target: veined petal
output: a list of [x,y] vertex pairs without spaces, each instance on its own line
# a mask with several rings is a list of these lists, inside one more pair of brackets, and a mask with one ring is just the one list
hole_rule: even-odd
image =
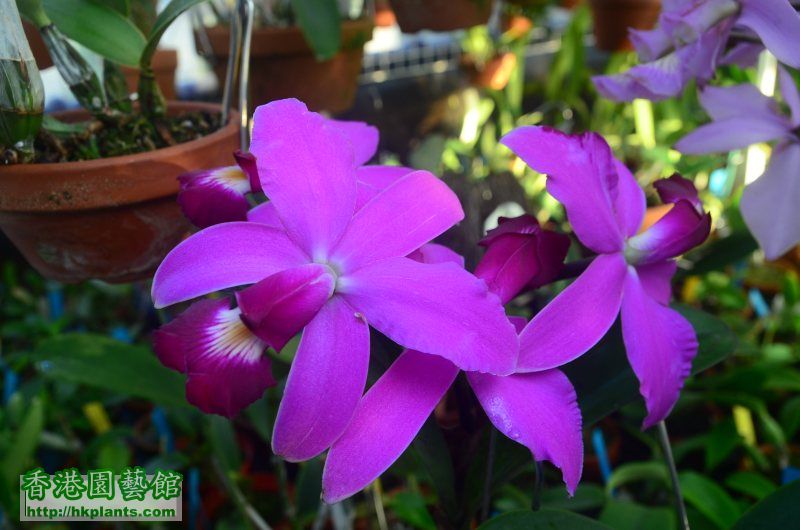
[[592,80],[597,90],[604,97],[616,101],[632,101],[637,98],[641,98],[658,101],[679,95],[685,85],[679,56],[674,52],[653,61],[634,66],[621,74],[594,76]]
[[297,353],[293,361],[277,416],[273,434],[272,447],[275,453],[290,461],[302,461],[312,458],[327,449],[342,433],[348,424],[361,397],[365,386],[369,361],[369,329],[364,319],[359,315],[340,297],[333,297],[304,329]]
[[640,383],[640,392],[644,398],[648,413],[642,428],[647,428],[662,420],[667,416],[677,400],[684,381],[691,371],[691,363],[697,352],[698,345],[695,332],[690,323],[674,310],[660,304],[646,294],[635,271],[631,269],[626,278],[621,312],[622,332],[629,362]]
[[298,333],[317,313],[333,293],[335,281],[330,269],[326,266],[318,264],[308,264],[278,272],[243,290],[236,293],[236,299],[244,322],[254,333],[277,351],[280,352],[288,341]]
[[178,178],[180,185],[180,189],[177,200],[183,213],[196,227],[203,228],[225,222],[246,220],[249,204],[245,196],[251,191],[248,178],[238,166],[229,166],[209,170],[205,170],[182,174]]
[[739,3],[734,0],[705,0],[700,2],[695,2],[687,9],[664,13],[660,18],[660,27],[672,37],[673,41],[679,45],[688,44],[696,41],[705,33],[721,21],[736,14],[739,10]]
[[425,171],[415,171],[399,179],[376,195],[356,213],[337,246],[331,254],[331,261],[339,266],[343,273],[382,259],[405,256],[445,231],[463,218],[464,214],[457,197],[440,179]]
[[285,230],[275,207],[272,202],[266,202],[255,207],[248,211],[247,216],[247,220],[250,222],[259,223],[263,225],[283,231]]
[[290,237],[315,260],[324,259],[343,233],[354,212],[356,197],[356,181],[353,148],[350,142],[334,125],[320,115],[309,111],[304,104],[294,99],[273,101],[255,110],[251,150],[257,158],[258,172],[263,190],[274,205]]
[[358,185],[357,190],[356,211],[358,211],[376,195],[406,175],[415,171],[414,169],[398,166],[363,166],[358,168],[356,172]]
[[370,389],[359,403],[348,426],[340,438],[334,442],[327,456],[323,476],[323,499],[329,503],[337,502],[363,489],[390,467],[411,443],[425,421],[451,385],[459,372],[458,368],[446,359],[406,349]]
[[666,204],[674,204],[682,200],[690,202],[698,211],[702,211],[703,207],[693,182],[684,178],[680,174],[676,173],[668,178],[658,180],[653,185],[657,191],[662,202]]
[[768,50],[772,52],[780,62],[796,68],[800,68],[800,16],[787,0],[738,0],[743,7],[737,23],[754,31],[760,38]]
[[682,200],[677,203],[658,221],[644,232],[629,239],[627,244],[626,255],[636,263],[652,263],[676,257],[701,244],[709,236],[711,225],[711,218],[710,214],[699,212],[690,201]]
[[507,319],[502,305],[496,295],[489,293],[485,283],[453,263],[423,264],[404,257],[386,259],[366,266],[339,279],[337,291],[358,311],[364,314],[371,325],[397,343],[407,348],[445,357],[464,370],[506,374],[511,373],[515,367],[518,345],[516,333]]
[[494,426],[511,439],[530,449],[536,461],[548,460],[560,469],[569,494],[574,494],[582,473],[583,457],[582,420],[575,390],[567,377],[557,369],[536,373],[518,374],[502,377],[469,372],[467,376],[476,395]]
[[186,391],[187,400],[204,412],[233,417],[244,408],[261,397],[266,387],[274,385],[268,356],[264,355],[267,345],[251,333],[241,320],[239,309],[230,309],[228,299],[197,301],[174,320],[158,329],[153,336],[153,346],[157,356],[167,366],[188,375]]
[[745,188],[740,204],[742,214],[747,225],[758,241],[767,258],[771,260],[776,259],[788,251],[800,241],[800,210],[798,206],[800,199],[800,144],[795,142],[780,145],[773,151],[769,165],[763,175]]
[[673,43],[669,34],[659,27],[649,30],[638,30],[630,28],[628,32],[628,36],[638,55],[640,61],[647,62],[653,61],[666,54],[673,48]]
[[622,289],[627,267],[624,257],[619,253],[597,256],[585,271],[530,321],[520,336],[520,353],[517,372],[537,372],[560,366],[584,354],[602,338],[617,318],[622,298]]
[[329,120],[329,123],[349,140],[352,146],[354,154],[354,162],[355,166],[361,166],[373,158],[377,151],[379,139],[379,133],[377,128],[366,123],[357,121]]
[[165,257],[155,274],[152,289],[152,296],[155,307],[160,308],[217,291],[241,285],[254,283],[281,270],[310,262],[309,258],[287,237],[284,231],[249,222],[237,222],[215,225],[198,232],[179,244]]
[[673,260],[640,265],[636,269],[640,282],[647,295],[654,299],[662,305],[668,305],[672,297],[672,288],[671,281],[677,269],[677,263]]
[[517,128],[505,136],[501,141],[535,170],[547,174],[547,189],[565,208],[574,232],[584,244],[599,253],[609,253],[619,251],[623,245],[623,235],[614,210],[618,192],[618,176],[615,169],[614,158],[608,145],[599,135],[592,133],[571,136],[550,128],[529,126]]

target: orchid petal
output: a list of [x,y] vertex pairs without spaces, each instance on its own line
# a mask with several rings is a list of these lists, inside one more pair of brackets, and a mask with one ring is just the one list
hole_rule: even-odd
[[499,299],[488,291],[486,284],[453,263],[422,264],[407,258],[390,258],[366,266],[346,276],[339,277],[338,290],[356,310],[364,314],[371,325],[397,343],[407,348],[445,357],[464,370],[508,374],[514,369],[518,347],[517,336],[507,319]]
[[304,104],[294,99],[273,101],[255,110],[251,150],[257,158],[258,172],[264,192],[273,203],[290,237],[315,260],[326,258],[328,250],[337,242],[353,215],[356,197],[356,182],[353,149],[349,141],[331,124],[319,114],[309,112]]
[[304,330],[296,355],[292,363],[283,397],[277,415],[272,442],[273,451],[289,461],[303,461],[314,457],[329,447],[342,433],[348,424],[364,390],[369,362],[369,330],[365,321],[340,297],[333,297],[322,309]]
[[647,295],[663,305],[668,305],[672,297],[672,288],[671,281],[677,269],[677,263],[673,260],[668,261],[661,261],[637,266],[636,269],[640,282]]
[[376,154],[379,141],[379,133],[377,128],[366,123],[357,121],[329,120],[329,123],[349,140],[353,148],[355,166],[361,166],[369,161]]
[[331,261],[336,264],[345,272],[382,259],[405,256],[445,231],[462,219],[464,214],[457,197],[440,179],[425,171],[416,171],[401,178],[379,193],[356,213],[337,246],[331,254]]
[[685,154],[696,155],[730,151],[743,148],[756,143],[766,142],[786,136],[788,132],[785,122],[780,120],[744,117],[740,118],[730,118],[709,123],[700,127],[677,142],[674,148]]
[[713,120],[718,121],[733,118],[749,118],[767,121],[784,121],[779,107],[773,99],[766,96],[755,86],[751,84],[741,84],[739,85],[721,87],[711,86],[705,87],[700,93],[699,97],[701,105]]
[[445,246],[433,243],[428,243],[408,255],[407,258],[423,263],[433,264],[438,263],[453,263],[464,269],[464,257]]
[[476,395],[494,426],[511,439],[530,449],[536,461],[548,460],[560,469],[569,494],[573,495],[582,474],[583,457],[582,420],[575,390],[567,377],[557,369],[527,374],[516,374],[504,377],[468,372],[467,377]]
[[628,32],[628,36],[639,57],[640,61],[647,62],[653,61],[664,55],[673,48],[673,43],[669,34],[659,27],[649,30],[638,30],[630,28]]
[[248,211],[247,216],[247,220],[250,222],[259,223],[285,232],[285,230],[275,207],[272,202],[266,202],[255,207]]
[[262,396],[266,388],[275,384],[271,374],[269,357],[264,355],[267,345],[249,332],[239,317],[239,309],[230,309],[228,299],[216,300],[203,300],[195,303],[175,319],[155,332],[153,338],[154,351],[164,365],[188,375],[186,391],[187,400],[204,412],[231,417]]
[[685,379],[690,374],[692,361],[697,352],[698,345],[695,332],[690,323],[677,312],[660,304],[646,294],[635,272],[630,272],[626,277],[621,312],[622,332],[629,362],[640,383],[640,393],[644,397],[648,413],[642,428],[647,428],[662,420],[667,416],[677,400]]
[[360,402],[348,426],[342,435],[332,446],[327,456],[323,476],[323,499],[329,503],[338,502],[364,488],[379,476],[405,451],[455,379],[459,372],[458,368],[446,359],[406,349],[370,389]]
[[778,146],[773,152],[769,165],[763,175],[745,188],[740,204],[742,214],[747,225],[763,249],[767,259],[774,260],[787,252],[800,241],[800,182],[800,143],[791,143]]
[[292,243],[283,231],[250,222],[236,222],[215,225],[196,233],[176,246],[164,259],[155,273],[152,289],[152,297],[156,308],[160,308],[217,291],[241,285],[254,283],[281,270],[307,263],[310,259]]
[[565,208],[574,232],[585,245],[599,253],[609,253],[619,251],[623,245],[623,236],[614,211],[618,190],[618,179],[611,150],[603,138],[594,133],[573,136],[545,127],[526,126],[517,128],[505,136],[501,141],[535,170],[548,175],[547,189]]
[[666,204],[674,204],[682,200],[690,202],[698,211],[702,211],[703,206],[702,202],[699,198],[698,192],[692,181],[687,179],[676,173],[670,177],[656,181],[653,185],[656,189],[662,202]]
[[251,153],[242,151],[237,149],[234,153],[234,157],[238,165],[247,177],[249,181],[251,190],[253,192],[263,192],[258,173],[256,156]]
[[699,2],[695,2],[687,8],[677,11],[663,13],[660,19],[660,28],[671,36],[674,42],[682,45],[694,42],[699,39],[709,30],[723,20],[737,14],[740,5],[734,0],[704,0]]
[[237,165],[209,170],[205,170],[182,174],[178,178],[180,185],[177,201],[183,213],[196,227],[203,228],[224,222],[237,221],[242,221],[246,219],[249,204],[245,195],[251,191],[247,177]]
[[628,267],[621,253],[597,256],[585,271],[530,321],[520,336],[520,353],[517,372],[536,372],[560,366],[584,354],[602,338],[617,318],[621,302],[623,282]]
[[780,89],[784,101],[790,109],[791,118],[790,123],[793,128],[800,126],[800,92],[798,92],[798,87],[792,75],[784,68],[780,67],[778,71],[780,82]]
[[711,225],[711,216],[700,212],[688,201],[682,200],[677,203],[660,219],[644,232],[629,239],[627,253],[638,263],[651,263],[676,257],[701,244],[709,236]]
[[632,101],[638,98],[660,101],[680,94],[684,87],[686,82],[684,78],[679,56],[675,53],[671,53],[653,61],[634,66],[622,74],[594,76],[592,80],[597,90],[603,97],[616,101]]
[[763,44],[754,42],[741,42],[734,45],[728,50],[720,61],[720,65],[735,65],[741,68],[752,68],[757,66],[759,57],[764,50]]
[[642,224],[646,208],[646,200],[644,192],[638,183],[635,177],[623,163],[614,158],[614,163],[618,177],[618,192],[614,207],[618,221],[625,235],[629,237],[637,233]]
[[398,166],[380,166],[376,165],[359,167],[356,172],[358,185],[357,191],[356,210],[357,212],[376,195],[404,176],[415,171],[414,169]]
[[237,293],[236,298],[244,322],[254,333],[277,351],[280,352],[288,341],[298,333],[317,313],[333,293],[335,280],[328,267],[318,264],[308,264],[278,272]]
[[738,20],[738,24],[749,28],[757,34],[768,50],[774,54],[780,62],[796,68],[800,68],[800,16],[789,2],[785,0],[739,0],[742,7]]

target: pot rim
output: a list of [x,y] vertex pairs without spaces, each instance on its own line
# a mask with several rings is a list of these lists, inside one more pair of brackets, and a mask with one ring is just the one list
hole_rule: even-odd
[[[227,124],[211,133],[197,139],[158,149],[138,153],[88,160],[61,162],[49,162],[26,164],[18,164],[7,166],[0,166],[0,179],[9,177],[9,174],[20,175],[40,173],[42,167],[53,167],[57,166],[65,171],[83,169],[93,169],[108,166],[115,166],[135,162],[143,159],[156,160],[167,159],[178,152],[184,150],[189,145],[196,147],[214,143],[222,137],[228,135],[231,129],[238,127],[238,112],[232,108]],[[204,102],[176,101],[167,101],[167,111],[202,111],[221,112],[222,108],[221,104]],[[83,109],[73,109],[51,113],[51,115],[61,117],[88,116],[88,112]]]

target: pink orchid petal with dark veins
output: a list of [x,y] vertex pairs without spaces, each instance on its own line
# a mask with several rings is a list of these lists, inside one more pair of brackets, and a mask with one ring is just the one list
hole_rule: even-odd
[[682,200],[689,201],[698,211],[702,211],[703,206],[693,182],[676,173],[670,177],[656,181],[653,185],[657,192],[662,202],[666,204],[674,204]]
[[225,222],[246,220],[249,205],[246,194],[250,192],[250,185],[244,172],[237,166],[230,166],[214,169],[197,171],[183,174],[178,177],[180,185],[177,201],[183,213],[196,227],[203,228]]
[[645,231],[633,237],[628,240],[626,253],[637,263],[652,263],[674,258],[695,247],[707,239],[711,226],[711,214],[698,212],[694,205],[686,200],[680,200],[660,219]]
[[261,397],[266,388],[276,384],[271,374],[269,357],[265,353],[267,345],[251,333],[240,319],[239,309],[230,309],[228,299],[197,301],[174,320],[161,327],[153,336],[153,348],[163,364],[187,375],[186,397],[188,401],[204,412],[233,417],[244,408]]

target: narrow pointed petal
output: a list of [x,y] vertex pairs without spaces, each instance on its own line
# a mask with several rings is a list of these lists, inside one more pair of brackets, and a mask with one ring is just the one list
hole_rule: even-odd
[[790,123],[793,128],[800,126],[800,93],[797,84],[791,74],[785,68],[780,67],[778,72],[780,81],[780,89],[784,101],[790,109],[791,118]]
[[676,173],[670,177],[656,181],[653,185],[659,195],[662,202],[666,204],[674,204],[682,200],[690,202],[698,211],[702,211],[703,206],[693,182]]
[[741,13],[738,19],[738,24],[750,28],[758,35],[768,50],[774,54],[780,62],[796,68],[800,68],[800,16],[787,0],[739,0],[742,6]]
[[247,216],[247,221],[257,223],[283,231],[285,230],[280,219],[273,203],[269,202],[265,202],[255,207],[248,211]]
[[711,218],[710,214],[700,212],[688,201],[682,200],[677,203],[660,219],[644,232],[629,239],[626,254],[639,263],[652,263],[676,257],[697,246],[707,239],[711,226]]
[[764,44],[752,42],[741,42],[734,45],[728,50],[727,50],[719,65],[735,65],[744,68],[753,68],[757,66],[759,57],[764,50]]
[[355,208],[356,192],[356,181],[353,148],[347,138],[322,116],[308,111],[304,104],[294,99],[273,101],[255,110],[251,151],[257,157],[258,172],[263,190],[273,203],[290,237],[314,259],[324,259],[329,249],[337,242],[351,218]]
[[327,456],[322,480],[324,501],[328,503],[337,502],[363,489],[390,467],[408,447],[437,404],[443,397],[460,371],[457,367],[445,359],[407,349],[370,389],[360,402],[346,430],[332,446]]
[[657,27],[652,30],[637,30],[630,28],[628,34],[629,38],[637,53],[640,61],[645,62],[653,61],[666,54],[673,48],[673,43],[669,34],[661,28]]
[[782,121],[783,117],[779,108],[774,99],[766,96],[755,86],[751,84],[741,84],[739,85],[721,87],[711,86],[706,87],[701,91],[699,96],[700,102],[704,109],[713,120],[718,121],[733,118],[750,118],[764,120],[773,120]]
[[646,208],[646,201],[645,194],[632,173],[623,163],[614,158],[614,163],[618,177],[618,192],[614,207],[618,221],[625,235],[629,237],[637,233],[642,224]]
[[369,358],[369,330],[365,321],[341,297],[333,297],[304,330],[297,353],[292,363],[283,397],[277,415],[272,442],[273,451],[287,460],[295,462],[310,459],[324,451],[341,435],[351,418],[365,388]]
[[376,195],[406,175],[415,171],[414,169],[398,166],[363,166],[358,168],[356,172],[358,185],[357,191],[356,210],[357,212]]
[[582,475],[583,457],[582,418],[574,388],[568,378],[558,370],[549,370],[544,372],[525,374],[516,374],[504,377],[469,372],[467,376],[476,395],[494,426],[511,439],[530,449],[536,461],[548,460],[560,469],[569,494],[573,495]]
[[256,192],[262,192],[261,185],[258,173],[256,156],[251,153],[238,150],[234,152],[234,157],[238,165],[247,177],[250,184],[251,191]]
[[517,335],[508,320],[498,297],[488,291],[486,284],[453,263],[422,264],[407,258],[390,258],[367,266],[339,279],[338,290],[356,310],[364,314],[369,324],[399,344],[407,348],[445,357],[464,370],[506,374],[511,373],[515,367],[518,348]]
[[363,122],[353,121],[333,120],[329,120],[329,123],[349,140],[352,146],[354,154],[354,162],[355,166],[361,166],[368,162],[376,154],[379,140],[379,134],[378,129]]
[[236,294],[236,299],[244,322],[254,333],[277,351],[280,352],[288,341],[296,335],[317,313],[333,293],[335,280],[328,267],[318,264],[308,264],[278,272]]
[[641,284],[647,295],[653,298],[662,305],[668,305],[672,297],[672,286],[671,281],[677,269],[677,263],[673,260],[636,266],[636,270]]
[[356,213],[331,256],[331,261],[336,263],[344,273],[381,259],[405,256],[444,232],[463,218],[464,214],[457,197],[440,179],[425,171],[416,171],[401,178],[376,195]]
[[164,365],[188,375],[186,391],[187,400],[204,412],[233,417],[244,408],[261,397],[266,388],[275,384],[271,374],[269,357],[265,355],[267,345],[249,332],[239,317],[239,309],[230,309],[228,299],[216,300],[203,300],[195,303],[175,319],[155,332],[153,338],[154,351]]
[[547,189],[565,208],[574,232],[584,244],[599,253],[609,253],[619,251],[623,244],[623,235],[617,220],[614,207],[618,192],[618,179],[611,150],[603,138],[594,133],[570,136],[550,128],[529,126],[516,128],[500,141],[535,170],[548,175]]
[[196,227],[203,228],[225,222],[245,220],[249,206],[246,196],[251,190],[248,178],[238,166],[225,167],[182,174],[178,178],[180,185],[180,189],[177,200],[183,213]]
[[189,237],[174,248],[161,263],[155,274],[152,289],[152,296],[155,307],[160,308],[224,289],[254,283],[281,270],[307,263],[309,259],[286,235],[284,231],[249,222],[236,222],[217,225],[205,229]]
[[581,275],[533,318],[520,335],[520,352],[517,372],[536,372],[560,366],[584,354],[602,338],[617,318],[621,302],[623,284],[628,266],[621,254],[599,255]]
[[800,241],[800,171],[800,143],[783,144],[775,148],[768,167],[763,175],[746,187],[743,193],[740,206],[745,222],[758,241],[767,258],[771,260],[776,259],[787,252]]
[[690,374],[692,361],[697,352],[698,345],[696,335],[690,323],[674,310],[660,304],[646,294],[636,273],[631,271],[626,278],[621,312],[622,332],[629,362],[640,383],[640,393],[644,398],[648,413],[642,428],[647,428],[666,418],[677,400],[685,379]]
[[715,121],[700,127],[677,142],[675,148],[682,153],[696,155],[723,152],[744,148],[755,143],[765,142],[787,136],[788,128],[780,120],[743,117],[741,118],[731,118],[719,121]]

